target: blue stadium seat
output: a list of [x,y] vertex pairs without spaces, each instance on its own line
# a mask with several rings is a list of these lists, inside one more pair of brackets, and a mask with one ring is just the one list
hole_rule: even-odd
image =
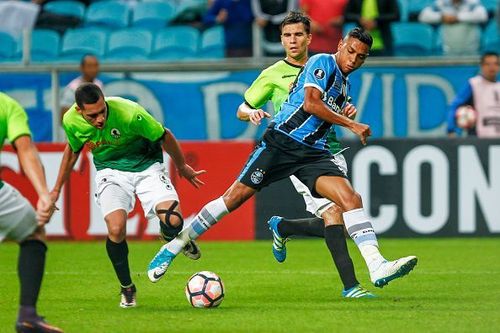
[[407,0],[408,8],[408,12],[409,20],[417,20],[418,18],[419,13],[426,7],[432,5],[434,2],[434,0]]
[[14,57],[15,56],[16,48],[16,41],[13,36],[12,36],[6,32],[0,31],[0,61],[5,61]]
[[108,30],[94,27],[90,27],[88,28],[72,29],[67,31],[63,37],[62,43],[62,47],[60,56],[60,60],[79,61],[84,54],[93,54],[98,57],[102,57],[104,54],[106,49],[108,34]]
[[129,22],[129,9],[128,5],[120,2],[110,1],[106,1],[102,2],[97,2],[93,3],[89,6],[85,15],[85,26],[103,26],[111,28],[123,28],[128,26]]
[[199,57],[203,58],[216,59],[224,58],[225,54],[225,44],[224,31],[222,26],[214,26],[204,31],[201,37],[201,46],[199,52]]
[[[32,30],[31,41],[31,61],[54,61],[58,58],[60,51],[61,38],[58,33],[53,30],[42,29]],[[22,57],[22,51],[23,43],[22,38],[18,43],[17,50],[18,57]]]
[[178,26],[174,27],[170,27],[160,30],[157,34],[154,42],[153,49],[150,59],[157,59],[168,60],[194,58],[197,56],[200,34],[198,30],[189,26]]
[[144,2],[136,4],[133,10],[132,17],[132,25],[136,27],[142,27],[152,29],[160,29],[165,27],[175,17],[176,11],[175,6],[168,2],[160,2],[157,1],[153,2]]
[[499,5],[499,0],[481,0],[482,5],[485,7],[488,12],[493,14],[497,12],[496,11]]
[[26,112],[28,116],[28,122],[33,136],[32,138],[34,142],[52,142],[52,113],[49,111],[42,111],[35,109],[27,108]]
[[484,53],[484,51],[491,51],[500,52],[500,37],[497,22],[493,20],[486,26],[482,34],[481,41],[481,49]]
[[146,29],[140,28],[130,28],[132,29],[127,29],[115,31],[110,34],[108,42],[108,49],[106,53],[105,59],[109,61],[128,60],[147,60],[148,57],[151,51],[153,38],[152,32]]
[[400,21],[408,21],[409,19],[409,0],[398,0],[398,4],[400,13]]
[[43,7],[45,11],[63,15],[69,15],[77,17],[83,19],[85,11],[85,6],[83,3],[76,1],[54,1],[46,3]]
[[426,24],[414,22],[396,22],[391,25],[394,43],[394,54],[397,56],[419,56],[432,55],[436,50],[435,34],[432,26]]

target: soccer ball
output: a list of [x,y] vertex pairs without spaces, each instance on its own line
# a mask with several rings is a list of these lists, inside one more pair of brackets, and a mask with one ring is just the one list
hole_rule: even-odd
[[202,271],[197,273],[196,273],[190,277],[185,288],[185,294],[190,304],[196,308],[204,308],[217,307],[222,301],[224,297],[224,285],[219,276],[212,272],[206,271]]
[[468,105],[458,107],[455,114],[457,126],[463,129],[469,129],[474,127],[476,123],[477,117],[476,111],[470,106]]

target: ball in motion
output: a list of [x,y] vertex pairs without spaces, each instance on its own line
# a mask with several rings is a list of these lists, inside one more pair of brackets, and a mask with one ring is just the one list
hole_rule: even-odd
[[192,275],[189,279],[185,288],[185,293],[188,300],[193,307],[198,308],[204,308],[217,307],[222,301],[224,297],[224,285],[219,276],[212,272],[206,271],[202,271]]
[[457,126],[463,129],[469,129],[474,127],[476,123],[477,117],[476,111],[470,106],[468,105],[458,107],[455,114]]

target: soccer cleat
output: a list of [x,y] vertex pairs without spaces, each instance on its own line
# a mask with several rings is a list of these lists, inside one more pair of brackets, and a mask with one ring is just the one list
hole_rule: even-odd
[[282,238],[278,230],[278,225],[282,220],[283,218],[279,216],[272,216],[268,222],[269,228],[272,232],[273,238],[272,252],[276,260],[280,263],[284,262],[286,258],[286,243],[288,240],[288,238]]
[[167,244],[163,245],[150,263],[148,267],[148,277],[152,283],[159,281],[166,272],[171,263],[176,256],[176,255],[167,250]]
[[122,287],[121,288],[121,296],[120,307],[123,308],[129,308],[137,306],[136,301],[136,289],[135,285],[126,288]]
[[16,322],[15,328],[17,333],[63,333],[62,329],[51,325],[46,322],[43,317],[37,317],[37,319],[20,321]]
[[345,298],[376,298],[377,296],[372,293],[358,284],[353,287],[346,290],[344,289],[342,292],[342,296]]
[[392,261],[386,261],[382,262],[378,269],[370,273],[371,280],[375,286],[381,288],[388,284],[392,280],[402,277],[406,275],[416,266],[418,259],[414,256],[410,256],[402,258]]
[[201,256],[201,252],[200,248],[197,243],[193,240],[190,240],[183,249],[182,252],[185,256],[193,260],[198,260]]

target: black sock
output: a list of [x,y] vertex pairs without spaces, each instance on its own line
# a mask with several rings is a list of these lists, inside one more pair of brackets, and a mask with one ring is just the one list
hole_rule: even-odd
[[344,232],[344,227],[341,225],[332,225],[326,227],[324,230],[325,240],[326,244],[330,251],[334,262],[336,266],[345,289],[351,288],[359,283],[356,278],[353,263],[348,251],[347,244]]
[[27,240],[20,243],[20,251],[18,259],[18,274],[20,282],[20,301],[19,320],[33,319],[36,315],[36,305],[41,285],[44,272],[45,261],[45,257],[47,249],[46,245],[42,242],[38,240]]
[[281,222],[278,225],[278,231],[282,237],[287,237],[295,235],[298,236],[303,236],[324,237],[324,223],[322,219],[315,217],[311,218],[297,219],[287,219],[283,218]]
[[116,274],[119,280],[122,287],[129,287],[132,283],[128,260],[128,246],[126,240],[125,240],[120,243],[116,243],[107,238],[106,245],[106,249],[109,257],[113,265]]

